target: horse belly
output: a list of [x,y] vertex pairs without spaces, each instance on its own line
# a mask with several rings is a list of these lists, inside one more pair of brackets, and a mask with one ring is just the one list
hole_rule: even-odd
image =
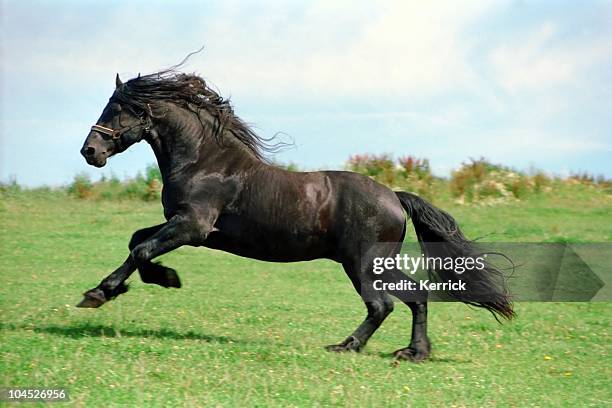
[[210,233],[203,246],[220,250],[241,256],[272,262],[293,262],[310,260],[320,258],[333,258],[333,243],[328,235],[314,231],[303,231],[281,232],[243,222],[239,220],[226,217],[215,225],[216,229]]

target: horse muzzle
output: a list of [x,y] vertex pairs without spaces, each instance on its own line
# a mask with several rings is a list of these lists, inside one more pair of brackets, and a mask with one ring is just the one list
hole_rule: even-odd
[[106,163],[108,156],[108,151],[98,151],[94,146],[88,145],[90,146],[85,146],[81,149],[81,153],[84,158],[88,164],[99,168],[103,167]]

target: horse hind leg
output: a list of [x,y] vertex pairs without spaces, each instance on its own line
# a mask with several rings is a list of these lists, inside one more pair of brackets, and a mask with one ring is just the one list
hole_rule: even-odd
[[408,360],[414,362],[421,362],[427,359],[431,351],[431,343],[427,335],[427,302],[405,302],[411,310],[412,314],[412,328],[411,339],[408,347],[397,350],[393,353],[396,358],[402,360]]
[[[355,269],[344,267],[357,291],[361,296],[368,309],[368,315],[362,324],[343,342],[337,345],[328,346],[328,350],[336,351],[357,350],[363,347],[369,338],[378,328],[393,309],[392,295],[407,305],[412,313],[412,323],[411,340],[407,347],[397,350],[393,354],[397,360],[408,360],[414,362],[422,362],[429,357],[431,350],[431,343],[427,335],[427,293],[422,291],[384,291],[374,290],[373,280],[383,276],[374,277],[370,262],[364,262],[371,267],[360,271],[360,274],[354,274]],[[415,281],[397,269],[392,269],[385,272],[390,282],[398,282],[402,280]],[[400,243],[397,247],[388,252],[388,248],[384,246],[375,251],[380,255],[384,254],[393,257],[400,251]]]
[[[427,335],[427,292],[420,290],[395,290],[387,292],[401,301],[409,307],[412,313],[412,321],[411,340],[407,347],[397,350],[393,354],[397,359],[408,360],[414,362],[421,362],[428,358],[431,351],[431,343]],[[410,277],[406,275],[400,270],[393,269],[386,272],[389,276],[390,282],[400,282],[401,280],[412,281],[415,286],[416,282]]]
[[[372,285],[365,286],[359,276],[361,271],[357,268],[344,264],[344,269],[351,280],[356,290],[361,296],[367,308],[367,315],[365,319],[354,332],[341,343],[327,346],[326,350],[337,352],[353,351],[358,352],[364,347],[368,340],[380,326],[385,319],[393,310],[393,301],[389,295],[381,291],[366,290]],[[362,273],[361,276],[366,276]]]
[[[431,350],[431,343],[427,335],[427,292],[422,291],[402,290],[394,290],[386,292],[401,301],[409,307],[412,313],[412,326],[410,344],[406,347],[395,351],[393,354],[398,360],[408,360],[414,362],[421,362],[425,360],[429,357]],[[416,285],[415,281],[397,269],[393,269],[385,272],[391,276],[389,282],[397,283],[401,280],[411,281]]]

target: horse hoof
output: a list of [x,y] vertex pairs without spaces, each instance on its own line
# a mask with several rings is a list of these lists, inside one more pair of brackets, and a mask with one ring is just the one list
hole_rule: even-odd
[[99,290],[92,290],[84,294],[84,298],[75,307],[84,308],[98,308],[107,301],[105,297],[103,292]]
[[425,361],[429,356],[429,352],[425,350],[418,350],[414,348],[410,347],[405,347],[407,348],[400,349],[394,352],[393,354],[396,360],[405,360],[417,363]]
[[332,352],[358,352],[361,350],[362,346],[361,342],[355,337],[351,336],[341,343],[333,345],[329,345],[325,347],[326,350]]
[[177,273],[174,269],[168,268],[165,273],[165,283],[165,287],[181,288],[181,282],[179,277]]

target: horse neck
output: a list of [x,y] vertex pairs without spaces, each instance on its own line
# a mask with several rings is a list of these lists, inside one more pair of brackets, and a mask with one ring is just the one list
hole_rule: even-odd
[[185,168],[195,165],[200,172],[211,173],[235,173],[242,168],[248,168],[262,163],[258,157],[232,135],[230,131],[224,130],[222,146],[218,144],[214,139],[212,132],[217,131],[217,120],[209,114],[202,112],[200,116],[201,122],[193,113],[183,108],[174,108],[169,110],[163,118],[156,120],[150,136],[147,140],[151,146],[157,159],[164,183],[171,181],[184,173]]

